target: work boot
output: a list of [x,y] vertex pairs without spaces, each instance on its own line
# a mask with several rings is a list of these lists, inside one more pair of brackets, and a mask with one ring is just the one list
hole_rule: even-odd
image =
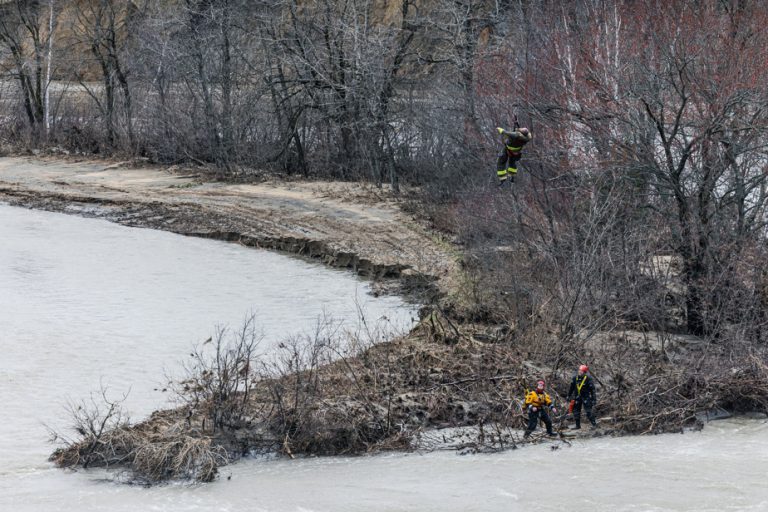
[[553,437],[557,437],[558,434],[555,433],[551,431],[548,431],[547,434],[548,436]]
[[581,428],[578,424],[571,427],[571,429],[576,430],[580,429]]
[[530,436],[531,432],[529,431],[525,431],[523,438],[526,439],[528,439]]

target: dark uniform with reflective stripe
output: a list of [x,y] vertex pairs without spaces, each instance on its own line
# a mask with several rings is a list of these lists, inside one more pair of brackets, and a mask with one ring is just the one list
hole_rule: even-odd
[[580,428],[581,410],[583,404],[587,417],[592,425],[596,427],[596,420],[593,411],[593,407],[596,401],[596,390],[592,379],[588,374],[580,375],[576,374],[573,378],[568,395],[568,400],[575,399],[573,412],[576,428]]
[[530,133],[526,134],[522,133],[517,129],[513,132],[509,132],[501,128],[497,128],[502,138],[502,142],[504,146],[497,160],[497,176],[499,180],[499,184],[503,185],[509,177],[513,183],[517,172],[517,163],[521,158],[521,152],[524,145],[530,141],[532,137]]

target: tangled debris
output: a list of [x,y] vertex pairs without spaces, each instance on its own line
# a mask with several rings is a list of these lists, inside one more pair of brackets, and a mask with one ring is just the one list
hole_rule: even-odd
[[[532,366],[526,346],[511,333],[495,333],[478,327],[456,326],[438,310],[432,310],[409,335],[389,342],[340,335],[329,324],[311,336],[283,342],[278,360],[263,361],[253,357],[251,330],[246,327],[227,340],[227,332],[219,332],[208,358],[198,350],[189,372],[175,388],[182,405],[175,410],[157,413],[137,426],[122,425],[98,436],[86,436],[54,452],[51,459],[61,467],[99,466],[129,468],[138,479],[151,483],[177,478],[211,481],[221,466],[248,454],[271,452],[287,456],[357,454],[388,450],[419,450],[452,449],[464,453],[499,451],[542,440],[539,435],[523,441],[521,433],[526,421],[521,402],[527,386],[541,376],[545,377],[562,412],[571,375],[569,367]],[[768,406],[768,366],[765,358],[751,352],[724,369],[720,358],[702,353],[700,348],[667,346],[665,357],[648,345],[628,342],[625,337],[608,336],[592,360],[599,393],[597,412],[600,429],[579,435],[613,435],[673,432],[702,426],[696,413],[717,408],[738,411],[766,410]],[[569,443],[568,418],[562,414],[554,418],[559,443]],[[702,366],[698,373],[685,371],[694,359]]]

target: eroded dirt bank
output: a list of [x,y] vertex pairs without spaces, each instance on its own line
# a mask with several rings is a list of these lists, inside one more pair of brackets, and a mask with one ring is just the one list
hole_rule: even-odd
[[374,278],[397,278],[402,288],[435,289],[434,282],[444,288],[455,271],[455,263],[445,245],[439,243],[392,200],[383,198],[370,189],[351,184],[298,182],[294,183],[225,184],[205,181],[198,175],[177,173],[162,169],[96,161],[68,161],[48,158],[0,157],[0,200],[15,205],[107,219],[124,225],[160,229],[182,234],[240,242],[246,245],[275,249],[319,259],[328,265],[353,269],[362,275]]

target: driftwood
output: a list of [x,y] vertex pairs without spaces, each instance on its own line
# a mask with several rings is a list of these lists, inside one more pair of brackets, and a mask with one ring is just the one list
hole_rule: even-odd
[[[249,452],[277,452],[288,456],[350,454],[387,450],[453,449],[466,453],[511,449],[543,440],[543,428],[524,441],[521,435],[527,421],[521,402],[527,387],[543,376],[557,407],[566,411],[565,399],[572,373],[530,363],[531,352],[522,351],[514,339],[469,331],[456,338],[434,337],[434,315],[426,333],[417,329],[408,337],[382,343],[378,340],[343,340],[322,329],[312,337],[283,344],[279,360],[235,362],[247,372],[211,372],[202,364],[199,375],[186,375],[184,385],[195,390],[194,399],[175,411],[160,413],[133,427],[123,425],[95,436],[90,434],[54,452],[51,459],[61,467],[129,467],[137,477],[151,483],[173,478],[214,479],[220,466]],[[596,433],[587,429],[578,435],[614,435],[671,432],[701,425],[696,414],[716,407],[732,411],[765,411],[768,407],[768,365],[759,353],[747,353],[723,365],[721,356],[710,352],[679,351],[676,356],[668,346],[663,354],[644,346],[608,345],[592,352],[591,366],[599,380],[596,413],[601,427]],[[224,378],[248,380],[247,397],[242,383],[227,383],[228,399],[211,406],[210,399],[200,388],[218,390]],[[557,447],[569,442],[568,417],[552,417],[559,436],[553,440]],[[444,427],[465,428],[459,438],[445,439]],[[231,350],[225,343],[216,343],[217,350]],[[549,352],[556,358],[562,357],[556,347]],[[529,347],[539,354],[542,349],[532,342]]]

